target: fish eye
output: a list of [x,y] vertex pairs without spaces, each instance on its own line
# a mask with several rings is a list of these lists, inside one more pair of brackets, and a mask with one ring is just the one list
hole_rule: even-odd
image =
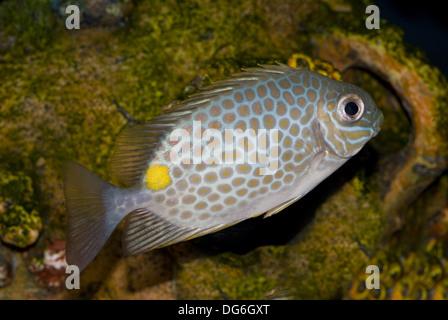
[[359,112],[359,106],[354,102],[351,101],[347,103],[344,108],[344,112],[348,115],[353,117],[354,116]]
[[357,95],[353,94],[348,94],[350,95],[345,95],[340,98],[338,102],[338,114],[341,120],[348,123],[353,123],[359,120],[362,116],[364,112],[364,104],[361,98]]

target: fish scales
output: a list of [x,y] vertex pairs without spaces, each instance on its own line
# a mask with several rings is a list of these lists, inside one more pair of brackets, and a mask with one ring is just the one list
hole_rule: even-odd
[[210,233],[264,213],[269,217],[302,197],[359,151],[365,143],[379,132],[384,117],[367,92],[353,85],[334,80],[309,70],[295,69],[285,65],[277,65],[249,69],[226,80],[219,81],[171,109],[166,113],[147,123],[123,130],[117,139],[116,151],[111,161],[111,170],[128,188],[118,188],[100,179],[83,167],[74,163],[68,163],[64,180],[68,222],[67,233],[67,260],[83,268],[94,258],[118,223],[124,219],[123,244],[124,253],[132,255]]

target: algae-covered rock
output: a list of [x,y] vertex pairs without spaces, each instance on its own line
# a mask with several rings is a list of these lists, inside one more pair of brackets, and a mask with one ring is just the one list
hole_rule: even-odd
[[[345,295],[347,299],[414,299],[424,300],[428,299],[441,300],[448,300],[448,283],[446,271],[447,266],[446,251],[448,236],[448,208],[447,204],[448,188],[448,176],[444,175],[433,183],[415,202],[412,209],[407,211],[404,217],[407,223],[386,245],[378,250],[365,265],[360,268],[358,273],[354,273],[354,278]],[[366,289],[366,269],[367,265],[376,265],[380,268],[379,288],[371,290]]]
[[34,0],[32,1],[22,0],[16,1],[3,1],[0,5],[0,50],[14,50],[17,52],[28,52],[35,48],[41,49],[48,45],[53,34],[57,23],[52,16],[52,12],[49,0]]
[[37,211],[33,210],[29,214],[23,207],[15,205],[4,213],[0,218],[1,228],[1,234],[2,240],[6,243],[20,248],[24,248],[34,243],[37,239],[42,228],[42,223],[39,215]]
[[[84,0],[79,1],[39,0],[2,0],[0,4],[0,170],[0,230],[6,245],[0,243],[0,284],[0,298],[72,298],[76,299],[239,298],[366,298],[348,294],[354,281],[361,281],[366,264],[387,260],[388,270],[394,270],[394,258],[407,260],[418,245],[444,249],[446,199],[437,203],[431,213],[410,207],[446,168],[447,157],[446,142],[446,78],[430,65],[419,50],[408,50],[400,30],[382,21],[380,30],[366,30],[365,25],[365,8],[371,1],[338,0],[226,1],[195,0],[179,1]],[[213,235],[133,257],[123,257],[118,229],[95,260],[81,273],[81,289],[69,291],[63,287],[65,213],[62,181],[64,162],[69,160],[81,163],[102,178],[120,185],[110,173],[109,164],[116,136],[122,129],[158,116],[163,108],[232,73],[262,63],[288,62],[292,65],[319,69],[332,77],[355,83],[371,92],[386,118],[382,132],[357,156],[295,205],[268,219],[256,218]],[[65,7],[68,3],[81,5],[81,30],[65,29]],[[426,213],[434,219],[426,227],[438,236],[413,237]],[[435,285],[443,297],[447,281],[442,279]],[[405,252],[396,251],[411,239],[414,247]],[[408,230],[399,237],[390,237],[390,230]],[[381,250],[394,252],[382,259]],[[415,278],[415,271],[405,273]]]
[[24,248],[31,245],[36,241],[43,226],[42,221],[36,206],[35,198],[31,178],[21,173],[14,174],[7,172],[0,172],[0,235],[3,242],[19,248]]

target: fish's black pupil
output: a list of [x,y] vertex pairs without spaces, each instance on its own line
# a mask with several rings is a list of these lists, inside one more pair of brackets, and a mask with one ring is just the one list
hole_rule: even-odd
[[349,102],[345,105],[344,109],[345,113],[349,116],[353,116],[357,114],[359,110],[359,106],[354,102]]

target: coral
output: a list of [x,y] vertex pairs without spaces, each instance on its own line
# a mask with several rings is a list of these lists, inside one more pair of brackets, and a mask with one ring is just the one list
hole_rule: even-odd
[[57,238],[53,238],[48,240],[43,250],[42,254],[31,258],[28,267],[29,271],[36,276],[38,283],[45,288],[53,290],[60,290],[65,288],[66,269],[68,265],[65,260],[65,242]]

